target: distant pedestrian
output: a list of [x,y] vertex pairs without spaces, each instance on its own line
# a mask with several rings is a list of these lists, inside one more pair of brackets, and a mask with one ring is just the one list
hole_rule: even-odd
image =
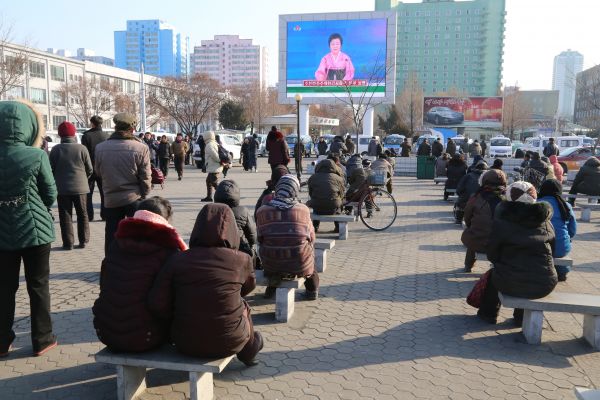
[[[16,336],[13,327],[16,303],[15,298],[19,287],[20,265],[24,264],[24,276],[29,297],[31,328],[31,337],[34,355],[38,356],[57,346],[56,337],[53,333],[51,320],[49,283],[51,243],[55,240],[53,220],[49,209],[56,200],[57,191],[47,154],[39,147],[45,134],[44,121],[33,105],[22,101],[0,101],[0,166],[2,173],[0,184],[0,357],[8,356]],[[4,397],[12,397],[5,392]]]
[[498,159],[495,159],[492,166],[491,165],[491,169],[502,170],[503,168],[503,163],[502,159],[496,158]]
[[352,155],[355,153],[356,147],[356,146],[352,139],[350,135],[348,134],[346,137],[345,145],[347,150],[347,154],[351,156]]
[[244,170],[244,171],[248,171],[250,169],[249,164],[249,152],[248,154],[250,144],[249,143],[249,139],[247,136],[242,143],[240,153],[242,161],[242,166]]
[[[90,118],[90,121],[92,128],[84,132],[81,139],[81,144],[87,148],[93,167],[95,160],[95,149],[97,145],[107,140],[110,135],[102,130],[103,119],[99,116],[95,115]],[[93,195],[94,189],[97,184],[101,202],[100,215],[101,219],[105,221],[104,210],[104,195],[101,178],[94,171],[92,175],[88,180],[89,190],[87,197],[87,212],[89,221],[94,221]]]
[[487,149],[487,145],[484,139],[483,139],[480,144],[481,150],[481,154],[485,159]]
[[276,127],[272,126],[271,130],[267,136],[266,143],[266,149],[268,153],[268,161],[272,170],[279,165],[287,166],[290,160],[289,149],[285,140],[282,133],[278,131]]
[[221,155],[222,154],[228,154],[228,152],[224,147],[221,140],[219,135],[215,135],[215,139],[218,146],[218,151],[221,162],[223,175],[224,178],[227,177],[227,174],[231,166],[232,159],[228,158],[228,160],[224,160]]
[[248,166],[250,171],[258,172],[257,165],[257,153],[260,145],[258,141],[258,136],[255,132],[253,135],[248,138],[248,155],[247,153],[248,159]]
[[171,152],[173,156],[175,168],[178,175],[178,180],[181,180],[183,176],[183,169],[184,159],[186,154],[188,150],[187,143],[183,140],[183,136],[181,133],[177,133],[175,141],[171,145]]
[[159,158],[157,153],[159,146],[156,142],[151,132],[145,132],[142,141],[148,146],[150,154],[150,160],[153,166],[157,166],[155,161]]
[[436,158],[441,156],[444,150],[444,147],[441,141],[441,138],[438,137],[433,143],[431,147],[432,149],[432,156],[436,157]]
[[478,156],[476,155],[482,156],[482,148],[477,139],[471,145],[469,145],[469,153],[471,157],[473,157]]
[[72,250],[74,245],[72,214],[74,207],[77,217],[78,248],[84,248],[89,241],[90,236],[87,209],[87,195],[89,191],[88,180],[93,173],[93,169],[90,157],[86,147],[76,142],[76,128],[72,123],[65,121],[58,126],[58,133],[61,138],[61,143],[54,146],[50,154],[50,163],[55,179],[58,190],[58,209],[62,240],[64,250]]
[[417,151],[417,155],[420,156],[430,156],[431,154],[431,147],[428,142],[428,139],[424,139]]
[[368,156],[372,157],[376,157],[383,153],[383,148],[377,137],[373,136],[370,141],[369,143],[367,153],[368,151]]
[[401,145],[401,157],[409,157],[410,155],[411,149],[412,149],[410,144],[409,143],[407,138],[404,138],[404,139]]
[[157,153],[159,161],[159,167],[165,178],[168,176],[169,166],[170,161],[173,155],[171,147],[169,143],[166,135],[163,135],[158,146],[158,150]]
[[199,134],[196,143],[199,147],[201,162],[201,171],[206,174],[206,169],[205,148],[205,142],[203,136],[203,134]]
[[207,196],[200,201],[205,202],[213,202],[213,193],[218,186],[219,174],[224,170],[220,160],[218,144],[216,141],[214,132],[208,131],[203,134],[203,137],[205,145],[205,150],[206,170],[208,173],[206,180]]
[[151,183],[151,171],[150,154],[148,146],[136,140],[133,134],[137,123],[134,116],[126,113],[118,113],[112,118],[115,125],[115,131],[108,140],[98,145],[96,151],[95,169],[100,176],[104,184],[106,208],[105,243],[105,255],[113,239],[119,222],[126,217],[132,216],[137,208],[138,202],[146,197],[150,191]]
[[543,155],[547,157],[553,156],[559,156],[559,149],[555,142],[554,138],[549,138],[549,142],[548,143],[543,150]]
[[449,138],[447,142],[446,151],[449,155],[451,157],[456,153],[457,147],[456,149],[456,144],[453,140],[452,138]]
[[336,153],[341,156],[341,155],[346,153],[347,149],[342,136],[335,136],[333,139],[329,149],[329,154],[334,154]]
[[320,137],[317,145],[318,155],[327,155],[327,153],[328,145],[323,137]]

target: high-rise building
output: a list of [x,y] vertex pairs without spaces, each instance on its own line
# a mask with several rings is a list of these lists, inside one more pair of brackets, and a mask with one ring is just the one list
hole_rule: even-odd
[[397,10],[397,42],[396,61],[397,91],[401,92],[406,84],[416,79],[423,88],[425,95],[456,92],[474,96],[494,96],[498,94],[501,85],[505,23],[505,0],[477,0],[465,1],[443,0],[424,0],[420,3],[403,3],[396,0],[376,0],[375,11]]
[[114,66],[114,59],[108,57],[102,56],[97,56],[93,50],[82,48],[77,48],[77,55],[73,56],[71,51],[63,49],[47,48],[47,52],[52,54],[61,56],[71,58],[82,61],[89,61],[110,66]]
[[554,58],[552,90],[559,90],[559,99],[558,112],[559,116],[563,118],[572,119],[574,110],[575,101],[576,77],[578,73],[582,71],[583,65],[583,56],[579,52],[570,50],[562,52]]
[[241,86],[255,82],[259,82],[266,87],[268,70],[268,56],[266,48],[252,44],[252,39],[240,39],[238,35],[215,35],[213,40],[202,40],[200,46],[195,46],[194,51],[190,56],[191,74],[205,74],[218,81],[225,86]]
[[174,27],[160,20],[128,20],[126,31],[114,31],[115,63],[116,67],[139,72],[142,62],[146,73],[163,77],[167,76],[186,77],[188,72],[188,55],[187,51],[189,39],[178,33]]
[[576,82],[574,114],[574,122],[592,129],[596,131],[600,131],[600,64],[576,74]]

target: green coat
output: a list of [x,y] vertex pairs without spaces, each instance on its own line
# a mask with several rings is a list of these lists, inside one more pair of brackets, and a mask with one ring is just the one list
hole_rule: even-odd
[[41,149],[33,146],[39,142],[38,136],[43,129],[40,125],[40,120],[35,112],[26,104],[15,101],[0,101],[0,251],[12,251],[52,243],[55,239],[54,224],[48,209],[56,199],[57,191],[47,154]]

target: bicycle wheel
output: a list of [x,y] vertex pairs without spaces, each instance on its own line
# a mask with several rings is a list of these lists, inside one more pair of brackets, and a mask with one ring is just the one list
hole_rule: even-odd
[[379,188],[371,188],[369,192],[362,198],[358,206],[358,213],[361,220],[369,229],[376,231],[381,231],[386,229],[394,223],[397,215],[397,206],[394,198],[390,193],[383,189]]

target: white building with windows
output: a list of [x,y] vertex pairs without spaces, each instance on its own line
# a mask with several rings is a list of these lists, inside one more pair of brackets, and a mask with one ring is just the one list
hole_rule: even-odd
[[[113,85],[122,93],[139,97],[140,85],[140,73],[88,61],[81,61],[38,50],[26,48],[17,45],[5,44],[0,46],[0,56],[2,61],[21,55],[26,56],[26,65],[20,78],[1,96],[0,100],[23,98],[31,101],[42,115],[48,130],[56,130],[59,124],[66,120],[72,122],[81,128],[87,127],[88,122],[78,121],[70,113],[66,104],[67,100],[72,103],[77,100],[69,96],[64,96],[64,88],[66,83],[81,81],[84,77],[91,80],[98,79],[103,82]],[[118,111],[113,109],[103,114],[105,128],[113,128],[112,116]],[[147,90],[151,90],[157,80],[156,76],[144,75]],[[162,127],[159,123],[153,130],[164,129],[173,133],[176,129],[174,123]]]
[[213,40],[202,40],[200,46],[195,46],[194,51],[190,56],[191,74],[205,74],[218,81],[225,87],[236,86],[243,86],[258,81],[262,83],[263,87],[267,86],[268,66],[268,54],[266,48],[252,44],[252,39],[240,39],[238,35],[215,35]]
[[570,50],[562,52],[554,58],[553,75],[552,90],[559,90],[558,116],[567,119],[572,120],[574,112],[576,88],[576,75],[583,70],[583,55],[578,52]]

